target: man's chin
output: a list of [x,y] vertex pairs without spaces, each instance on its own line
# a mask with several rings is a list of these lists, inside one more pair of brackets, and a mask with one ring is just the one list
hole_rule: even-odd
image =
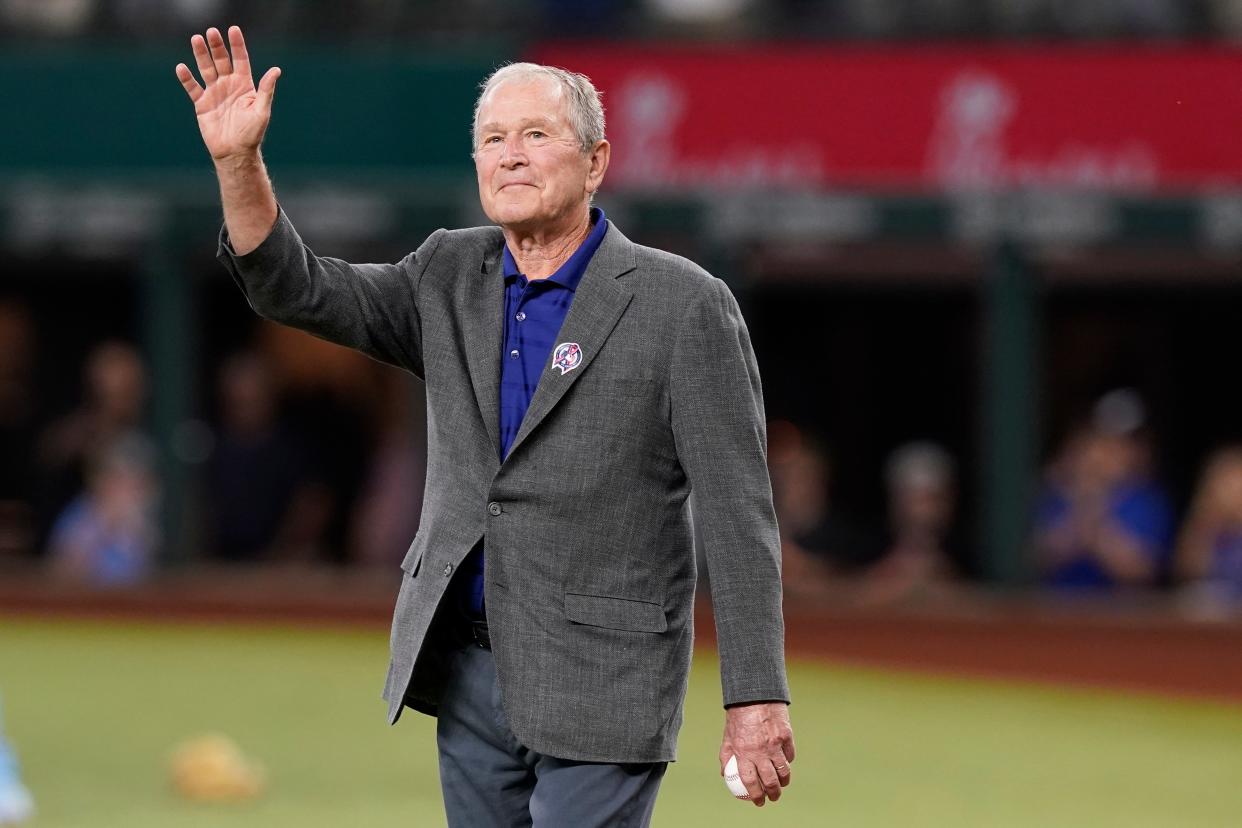
[[518,229],[533,227],[540,224],[540,216],[536,210],[510,205],[497,205],[491,217],[495,222],[503,227]]

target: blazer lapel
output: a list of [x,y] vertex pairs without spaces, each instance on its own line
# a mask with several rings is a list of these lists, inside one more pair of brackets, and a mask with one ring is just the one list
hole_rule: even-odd
[[499,409],[500,358],[504,301],[504,284],[500,264],[503,239],[497,247],[486,255],[480,269],[480,278],[466,280],[464,305],[463,332],[469,374],[485,429],[498,458],[500,449]]
[[[549,356],[533,397],[509,452],[510,456],[539,424],[589,367],[611,333],[632,298],[632,291],[616,278],[635,267],[633,244],[611,225],[577,287],[570,309],[557,337],[556,343],[576,343],[581,351],[581,363],[565,373],[553,367],[553,355]],[[499,343],[497,339],[496,349],[498,361]]]

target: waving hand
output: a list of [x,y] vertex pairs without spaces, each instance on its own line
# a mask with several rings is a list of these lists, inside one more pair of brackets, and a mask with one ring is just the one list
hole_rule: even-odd
[[202,81],[202,86],[186,64],[177,64],[176,75],[193,103],[202,138],[213,159],[218,162],[231,158],[252,155],[258,150],[270,121],[274,89],[281,70],[274,66],[264,74],[256,89],[244,38],[239,27],[233,26],[228,29],[229,48],[217,28],[208,28],[206,38],[196,33],[191,39],[191,46]]

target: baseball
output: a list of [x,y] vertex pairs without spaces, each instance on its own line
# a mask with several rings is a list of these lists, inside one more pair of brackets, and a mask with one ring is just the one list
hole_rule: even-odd
[[751,796],[741,779],[738,769],[737,757],[733,754],[728,761],[725,767],[725,784],[735,798],[749,800]]

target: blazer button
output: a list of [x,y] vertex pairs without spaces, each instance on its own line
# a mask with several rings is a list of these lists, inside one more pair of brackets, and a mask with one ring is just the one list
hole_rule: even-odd
[[494,501],[489,503],[488,508],[489,514],[493,516],[499,516],[502,512],[502,508],[500,503]]
[[450,563],[444,567],[443,574],[445,578],[451,576],[453,569],[453,565]]

